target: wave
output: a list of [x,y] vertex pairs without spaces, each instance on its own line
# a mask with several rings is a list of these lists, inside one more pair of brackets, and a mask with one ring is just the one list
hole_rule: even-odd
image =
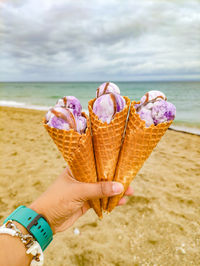
[[183,126],[171,125],[169,129],[180,132],[192,134],[196,135],[200,135],[200,129],[198,128]]
[[[44,110],[44,111],[48,110],[51,106],[45,106],[33,105],[22,102],[11,101],[1,100],[0,101],[0,106],[14,107],[17,108],[31,109],[38,110]],[[89,115],[89,111],[86,109],[82,109],[82,111],[86,113],[88,115]]]
[[51,107],[48,106],[45,106],[33,105],[22,102],[11,101],[1,100],[0,101],[0,106],[14,107],[17,108],[33,109],[38,110],[47,110]]

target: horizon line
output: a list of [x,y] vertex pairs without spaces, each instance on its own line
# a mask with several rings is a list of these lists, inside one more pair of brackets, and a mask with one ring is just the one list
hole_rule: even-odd
[[[107,82],[104,80],[105,81],[101,80],[87,81],[88,80],[77,81],[73,80],[69,81],[55,81],[57,80],[52,81],[44,80],[46,81],[41,80],[33,81],[26,81],[23,80],[19,81],[0,81],[0,83],[90,83],[103,82]],[[174,79],[170,80],[126,80],[113,80],[109,82],[124,82],[128,83],[139,82],[200,82],[200,79],[179,79],[173,80]]]

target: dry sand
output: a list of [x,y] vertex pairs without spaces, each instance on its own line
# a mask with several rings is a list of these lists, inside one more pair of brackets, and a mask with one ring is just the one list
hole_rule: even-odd
[[[45,265],[51,266],[72,265],[107,265],[127,266],[138,265],[200,265],[200,140],[199,136],[169,131],[165,135],[143,167],[132,184],[135,191],[134,196],[130,198],[127,205],[115,209],[109,216],[105,215],[104,219],[99,221],[92,209],[71,228],[65,232],[55,236],[54,240],[45,252]],[[28,204],[43,192],[48,186],[63,170],[65,163],[54,144],[43,127],[41,122],[44,112],[32,110],[10,108],[2,107],[0,111],[1,150],[0,185],[0,222],[20,204]],[[74,235],[73,230],[77,227],[80,231],[81,235]]]

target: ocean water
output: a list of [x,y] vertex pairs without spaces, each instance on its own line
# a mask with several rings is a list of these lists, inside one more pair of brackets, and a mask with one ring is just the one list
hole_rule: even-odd
[[[66,95],[73,95],[80,100],[84,110],[87,110],[87,104],[90,99],[95,97],[96,88],[103,82],[50,82],[52,83],[44,82],[27,82],[29,83],[21,82],[7,82],[5,83],[0,83],[0,106],[11,106],[45,110],[54,105],[58,99]],[[179,127],[195,128],[200,129],[200,82],[115,82],[119,87],[121,91],[121,95],[125,95],[131,98],[131,100],[139,101],[142,96],[149,90],[159,90],[165,93],[169,101],[173,103],[176,106],[177,110],[176,118],[174,124],[177,128]]]

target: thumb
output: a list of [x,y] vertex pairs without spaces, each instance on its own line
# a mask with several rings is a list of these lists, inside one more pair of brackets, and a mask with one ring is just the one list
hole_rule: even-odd
[[124,191],[124,187],[121,183],[117,182],[100,182],[96,183],[81,183],[77,184],[77,194],[79,198],[85,201],[88,200],[106,197],[108,197],[120,194]]

